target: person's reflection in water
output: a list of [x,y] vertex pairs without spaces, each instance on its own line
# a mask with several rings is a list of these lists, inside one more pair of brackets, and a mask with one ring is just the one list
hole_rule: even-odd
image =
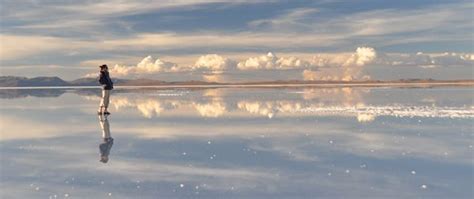
[[111,136],[109,123],[108,119],[108,115],[99,115],[99,122],[102,130],[102,134],[103,142],[99,145],[100,153],[100,162],[105,163],[107,163],[109,159],[109,157],[108,157],[114,141],[112,137]]

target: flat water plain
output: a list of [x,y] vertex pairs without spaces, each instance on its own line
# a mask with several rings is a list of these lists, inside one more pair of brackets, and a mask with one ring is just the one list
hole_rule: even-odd
[[[0,90],[0,104],[1,138],[0,142],[1,198],[473,198],[473,172],[474,118],[473,87],[399,88],[312,88],[262,88],[162,89],[118,88],[112,91],[110,108],[111,116],[100,118],[96,112],[100,100],[99,89],[16,89]],[[104,124],[109,126],[114,143],[109,147],[108,163],[101,162],[100,145],[104,143],[102,136]]]

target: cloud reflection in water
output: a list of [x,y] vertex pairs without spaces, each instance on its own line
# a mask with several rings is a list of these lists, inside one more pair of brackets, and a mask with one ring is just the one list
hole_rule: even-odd
[[[6,188],[1,194],[2,198],[20,197],[29,198],[69,195],[73,197],[107,197],[110,192],[113,197],[124,198],[136,197],[149,198],[160,196],[171,198],[196,197],[211,198],[220,197],[303,198],[313,196],[332,198],[351,197],[355,198],[380,197],[445,197],[466,198],[472,195],[470,187],[473,180],[464,176],[472,171],[472,102],[469,97],[470,88],[407,89],[326,88],[314,89],[218,89],[196,90],[117,90],[111,97],[112,113],[110,122],[115,139],[113,157],[106,165],[97,161],[97,144],[100,131],[95,110],[98,98],[94,91],[70,90],[59,96],[44,98],[22,94],[23,98],[2,99],[1,120],[9,122],[2,125],[2,187]],[[39,100],[43,107],[36,107]]]
[[[180,95],[175,95],[155,97],[147,96],[136,98],[136,96],[124,95],[114,96],[111,103],[117,111],[128,106],[137,109],[144,117],[149,118],[160,115],[163,112],[172,112],[178,109],[185,109],[189,112],[196,112],[203,117],[219,117],[227,114],[231,115],[242,110],[250,115],[259,115],[271,118],[278,114],[289,113],[293,115],[301,113],[317,116],[337,116],[352,117],[361,122],[370,122],[375,120],[379,116],[408,117],[436,117],[459,118],[470,118],[474,117],[474,106],[467,105],[457,106],[440,106],[436,105],[436,99],[423,100],[406,103],[394,102],[387,104],[366,104],[364,98],[370,98],[370,90],[363,88],[337,88],[325,89],[304,89],[301,91],[286,91],[281,94],[275,99],[257,99],[260,97],[235,96],[218,92],[225,89],[214,89],[203,91],[201,97],[188,97]],[[89,96],[85,99],[98,100]],[[300,96],[293,97],[295,94]]]

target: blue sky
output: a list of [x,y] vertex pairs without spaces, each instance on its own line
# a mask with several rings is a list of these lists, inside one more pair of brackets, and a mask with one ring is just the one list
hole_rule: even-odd
[[[143,77],[163,79],[200,79],[202,74],[220,75],[219,80],[276,79],[309,79],[302,74],[312,74],[312,78],[341,79],[351,72],[349,79],[371,78],[376,79],[387,79],[427,77],[446,79],[472,78],[473,54],[473,1],[449,1],[431,0],[409,1],[348,0],[294,1],[248,1],[244,0],[230,1],[221,0],[129,1],[118,0],[96,1],[23,1],[1,0],[1,75],[18,75],[27,76],[54,75],[69,79],[75,79],[93,73],[99,64],[106,63],[111,66],[118,65],[112,72],[117,72],[117,76],[126,78]],[[149,54],[153,59],[144,60]]]

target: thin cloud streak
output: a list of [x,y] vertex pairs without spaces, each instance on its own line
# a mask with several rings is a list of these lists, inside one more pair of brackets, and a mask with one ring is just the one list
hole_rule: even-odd
[[[37,64],[83,66],[96,60],[107,60],[108,65],[134,65],[130,60],[141,55],[158,55],[166,57],[176,57],[193,55],[204,56],[204,60],[184,63],[174,60],[166,59],[182,68],[168,69],[174,71],[188,70],[193,71],[197,69],[216,73],[237,67],[244,68],[300,68],[307,69],[306,76],[313,76],[316,71],[310,60],[301,57],[310,52],[320,52],[332,54],[341,54],[361,46],[370,46],[379,49],[399,48],[415,45],[421,49],[414,51],[409,47],[396,51],[401,53],[421,51],[430,54],[447,52],[461,54],[463,61],[445,61],[449,58],[430,58],[419,66],[429,68],[455,64],[466,66],[472,63],[472,49],[455,43],[468,43],[474,28],[469,17],[474,4],[472,2],[430,3],[424,6],[414,8],[377,6],[349,12],[335,12],[326,2],[313,4],[291,6],[280,1],[240,1],[208,0],[192,1],[184,0],[159,2],[110,0],[97,2],[81,2],[55,3],[28,1],[6,1],[2,14],[1,53],[2,66],[29,65]],[[161,23],[142,16],[154,15],[158,12],[166,12],[168,17],[180,16],[184,12],[192,16],[211,8],[214,10],[241,9],[242,5],[260,7],[281,6],[281,11],[262,16],[249,14],[249,18],[240,22],[234,32],[220,26],[193,29],[155,28]],[[419,62],[397,60],[396,58],[384,56],[384,52],[379,52],[378,57],[373,63],[384,65],[414,65]],[[272,58],[265,61],[265,56],[255,55],[275,51],[277,55],[292,54],[293,58],[274,62]],[[254,54],[240,59],[224,56],[225,54]],[[135,25],[139,23],[150,22],[150,28],[141,28]],[[421,56],[408,55],[410,58],[398,55],[399,59],[416,59]],[[441,46],[447,50],[433,50],[434,46]],[[206,79],[219,79],[215,77],[202,77]],[[220,56],[211,58],[211,53]],[[384,63],[378,59],[385,57]],[[245,58],[249,63],[241,63]],[[210,13],[209,17],[218,17]],[[68,72],[61,71],[61,76]],[[387,50],[386,54],[394,53]],[[186,28],[186,22],[181,25]]]

